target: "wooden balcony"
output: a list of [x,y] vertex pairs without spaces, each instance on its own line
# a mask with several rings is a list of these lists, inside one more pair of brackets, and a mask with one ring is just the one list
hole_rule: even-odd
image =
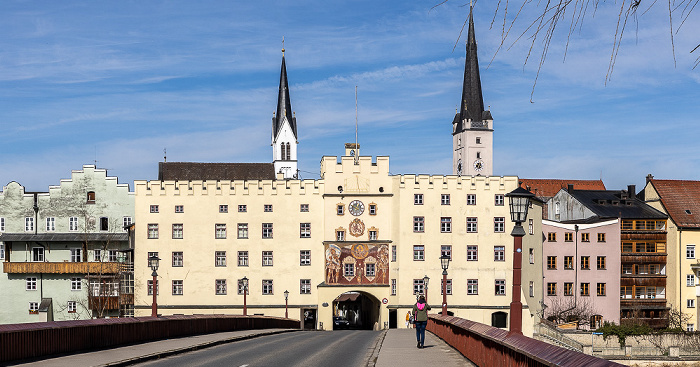
[[3,262],[3,272],[13,274],[117,274],[120,270],[120,263],[114,262]]
[[650,233],[649,231],[641,232],[630,231],[624,232],[624,230],[621,234],[621,241],[666,241],[667,235],[665,231],[653,232]]
[[621,255],[621,264],[667,264],[667,253],[632,253],[623,252]]
[[620,282],[620,286],[644,286],[665,287],[667,282],[666,281],[666,275],[622,275]]
[[642,299],[630,298],[620,299],[620,306],[621,310],[630,309],[643,309],[650,310],[648,309],[661,310],[665,310],[667,307],[665,298],[658,298],[652,299],[648,298]]
[[115,296],[94,296],[89,298],[89,305],[90,309],[94,310],[98,310],[102,309],[105,310],[119,310],[119,297]]
[[120,294],[119,299],[119,304],[122,305],[133,305],[134,303],[134,295],[132,294]]

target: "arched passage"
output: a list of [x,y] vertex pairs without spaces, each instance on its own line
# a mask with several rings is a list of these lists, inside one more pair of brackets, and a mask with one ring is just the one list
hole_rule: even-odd
[[334,329],[340,329],[344,328],[372,330],[377,328],[380,320],[380,309],[381,303],[376,297],[366,292],[354,291],[350,291],[342,294],[334,299],[333,304]]

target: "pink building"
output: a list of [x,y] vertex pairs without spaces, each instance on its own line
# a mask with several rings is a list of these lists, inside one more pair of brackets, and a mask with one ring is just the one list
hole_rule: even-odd
[[619,219],[593,222],[587,220],[563,223],[546,220],[542,222],[543,238],[543,297],[545,305],[544,316],[556,322],[573,321],[574,317],[580,319],[580,327],[587,328],[589,324],[593,328],[601,326],[604,321],[619,323],[620,317],[620,275],[621,271],[620,232]]

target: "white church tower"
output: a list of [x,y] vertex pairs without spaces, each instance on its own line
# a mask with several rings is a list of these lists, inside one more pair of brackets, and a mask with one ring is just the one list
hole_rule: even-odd
[[460,108],[457,112],[453,121],[453,174],[459,175],[486,176],[491,176],[493,172],[493,119],[489,110],[484,110],[484,105],[480,79],[472,10],[470,7],[465,67],[462,97]]
[[275,173],[283,173],[285,179],[292,179],[298,177],[297,160],[297,146],[298,144],[296,119],[292,111],[287,78],[286,66],[283,47],[282,52],[283,53],[278,97],[277,110],[272,119],[272,133],[273,161]]

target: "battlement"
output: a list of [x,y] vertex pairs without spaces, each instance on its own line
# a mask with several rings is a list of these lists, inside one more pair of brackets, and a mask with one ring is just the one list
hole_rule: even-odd
[[135,191],[137,195],[156,196],[171,196],[230,195],[309,195],[320,194],[323,189],[323,180],[220,180],[194,180],[192,181],[135,181]]
[[405,189],[428,190],[432,189],[441,190],[473,190],[477,191],[492,190],[507,190],[508,193],[517,187],[518,181],[517,176],[468,176],[446,175],[422,175],[407,174],[395,176],[398,181],[398,189]]

